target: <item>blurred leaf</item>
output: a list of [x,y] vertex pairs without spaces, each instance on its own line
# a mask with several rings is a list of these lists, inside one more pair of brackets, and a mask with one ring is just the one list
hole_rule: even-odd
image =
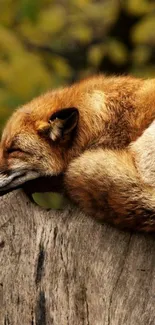
[[9,29],[5,28],[1,26],[0,27],[0,52],[1,54],[3,50],[3,52],[9,54],[7,55],[11,57],[16,53],[21,53],[22,50],[23,52],[23,47],[19,39],[18,39],[13,31]]
[[155,9],[155,3],[153,1],[151,2],[147,0],[126,0],[124,3],[125,6],[128,12],[130,13],[139,16],[137,15],[142,15],[150,12]]
[[[18,55],[18,54],[13,57],[11,66],[7,63],[0,64],[0,77],[10,91],[21,97],[26,99],[31,97],[33,93],[37,88],[44,90],[51,86],[51,79],[49,74],[46,68],[42,63],[39,57],[33,54],[24,52]],[[29,72],[32,71],[32,73]]]
[[15,13],[16,3],[14,1],[10,0],[1,0],[0,3],[0,7],[1,5],[0,10],[1,8],[0,13],[0,20],[1,24],[7,27],[12,25],[12,23],[15,18]]
[[150,59],[151,53],[151,49],[149,47],[145,46],[142,46],[140,45],[136,47],[135,48],[132,54],[132,59],[134,64],[140,65],[145,63]]
[[76,40],[81,42],[82,43],[87,43],[91,41],[92,35],[92,31],[90,27],[86,25],[81,24],[77,24],[73,26],[70,29],[70,35]]
[[41,3],[41,0],[21,0],[19,1],[18,12],[18,18],[23,19],[25,17],[29,19],[34,22],[35,21],[36,21],[38,14]]
[[119,2],[114,0],[107,0],[109,1],[97,2],[99,3],[94,2],[90,3],[90,1],[88,7],[87,5],[87,9],[85,12],[86,17],[92,21],[97,22],[98,20],[98,24],[96,24],[99,28],[99,23],[102,23],[104,26],[107,22],[110,23],[116,20],[119,12]]
[[57,193],[51,192],[48,192],[44,193],[34,193],[32,196],[35,202],[40,206],[47,209],[56,209],[60,210],[64,208],[67,203],[67,200],[61,195]]
[[108,54],[112,61],[116,63],[116,64],[120,64],[124,63],[123,64],[127,61],[128,57],[128,52],[126,46],[122,43],[114,39],[112,39],[108,42],[107,47],[108,45]]
[[[100,7],[98,9],[100,13],[101,20],[102,24],[106,19],[106,23],[111,24],[112,24],[117,20],[119,13],[120,8],[120,4],[119,1],[112,0],[108,0],[100,3]],[[96,4],[96,11],[98,6]],[[102,12],[102,16],[101,14]]]
[[87,8],[87,6],[93,1],[91,0],[77,0],[79,1],[75,0],[72,0],[71,3],[72,5],[76,7],[77,5],[77,7],[82,9]]
[[1,88],[0,91],[0,134],[2,129],[4,125],[4,124],[9,116],[13,111],[13,107],[14,108],[21,102],[18,99],[13,96],[12,97],[9,91],[4,88]]
[[59,56],[57,56],[53,55],[52,58],[52,63],[51,61],[53,68],[56,72],[64,77],[68,77],[71,73],[71,69],[69,65],[65,59]]
[[150,44],[155,44],[154,29],[155,31],[155,14],[151,15],[149,15],[144,18],[133,27],[131,36],[134,43],[138,43],[145,44],[143,43]]
[[101,62],[106,51],[105,46],[102,44],[98,45],[94,45],[90,47],[88,54],[88,62],[92,65],[97,67]]
[[47,9],[43,11],[40,12],[39,21],[38,25],[41,30],[45,32],[49,32],[51,34],[58,32],[64,27],[66,20],[65,10],[64,10],[63,6],[59,6],[61,5],[50,8],[52,9]]
[[36,24],[35,25],[31,22],[30,22],[26,19],[24,20],[23,20],[19,26],[19,29],[18,29],[21,35],[23,35],[26,40],[28,40],[29,43],[38,44],[45,44],[50,42],[50,38],[49,34],[45,33],[42,29],[41,31],[41,27]]

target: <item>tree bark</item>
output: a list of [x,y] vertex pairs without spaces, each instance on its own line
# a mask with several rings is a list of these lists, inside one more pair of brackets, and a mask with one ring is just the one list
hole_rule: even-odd
[[67,207],[65,211],[46,211],[33,204],[22,191],[18,190],[0,198],[0,325],[90,325],[155,325],[155,242],[153,236],[149,235],[136,234],[120,231],[106,225],[100,224],[95,220],[84,215],[74,207]]

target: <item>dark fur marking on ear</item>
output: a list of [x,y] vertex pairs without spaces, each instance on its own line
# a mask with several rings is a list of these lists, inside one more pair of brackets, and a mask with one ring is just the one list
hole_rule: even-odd
[[[58,140],[63,139],[74,131],[77,125],[79,117],[79,113],[77,108],[72,107],[70,108],[66,108],[54,113],[51,117],[49,121],[50,126],[50,132],[49,134],[51,139],[55,142]],[[67,143],[68,141],[66,137]]]
[[78,114],[78,112],[77,108],[73,107],[69,107],[71,108],[64,108],[52,114],[52,115],[49,120],[50,121],[52,121],[56,119],[57,118],[63,120],[68,119],[68,118],[71,114],[76,113]]

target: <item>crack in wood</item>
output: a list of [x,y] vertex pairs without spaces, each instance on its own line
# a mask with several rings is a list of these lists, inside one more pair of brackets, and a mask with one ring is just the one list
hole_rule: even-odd
[[36,325],[44,325],[48,324],[46,322],[46,302],[45,295],[44,291],[40,291],[38,299],[35,310],[36,321]]
[[11,325],[8,315],[5,315],[4,321],[4,325]]
[[5,244],[4,240],[3,239],[0,243],[0,248],[4,248]]
[[124,258],[123,259],[122,264],[120,268],[120,271],[114,286],[110,297],[110,301],[108,311],[108,325],[111,325],[111,307],[113,306],[112,301],[113,303],[113,297],[116,291],[116,289],[118,285],[120,279],[123,272],[125,263],[128,255],[129,249],[130,244],[132,235],[130,233],[130,236],[126,246],[126,249],[123,255]]
[[66,253],[67,261],[65,261],[63,254],[63,248],[64,244],[63,235],[61,235],[61,240],[60,238],[61,246],[60,253],[61,259],[63,263],[64,271],[65,269],[64,282],[66,294],[67,299],[68,311],[67,316],[66,314],[67,324],[69,325],[69,312],[70,308],[69,295],[69,276],[67,267],[68,261],[68,256],[67,251],[68,253],[67,249],[69,248],[66,248]]
[[86,303],[86,315],[87,321],[87,325],[90,325],[89,318],[89,308],[87,298],[87,293],[86,295],[86,301],[85,299]]
[[39,254],[37,264],[36,276],[35,281],[35,282],[37,286],[40,281],[41,283],[41,278],[42,280],[44,266],[45,254],[43,246],[40,243],[39,250]]
[[54,249],[56,245],[56,240],[58,232],[58,228],[56,225],[54,228],[53,241],[54,245]]

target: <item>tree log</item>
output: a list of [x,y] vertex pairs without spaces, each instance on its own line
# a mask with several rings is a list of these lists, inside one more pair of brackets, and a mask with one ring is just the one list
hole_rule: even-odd
[[46,211],[33,204],[20,189],[0,198],[0,325],[120,325],[155,325],[155,241],[153,235],[144,235],[120,231],[86,216],[76,208],[68,206],[65,211]]

